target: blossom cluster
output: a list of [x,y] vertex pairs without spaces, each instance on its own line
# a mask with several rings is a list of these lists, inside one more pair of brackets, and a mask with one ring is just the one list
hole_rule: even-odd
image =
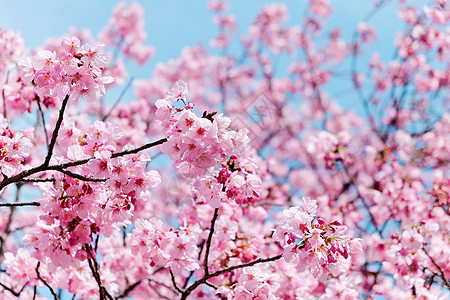
[[24,169],[23,165],[25,160],[31,153],[33,135],[33,131],[31,129],[24,131],[17,131],[10,129],[8,121],[0,115],[0,180],[7,176],[9,177],[20,172]]
[[190,271],[196,270],[200,267],[197,261],[197,243],[199,239],[199,235],[202,231],[198,225],[183,227],[174,231],[164,226],[161,220],[154,219],[146,220],[138,219],[135,223],[135,228],[128,238],[131,250],[134,255],[142,256],[143,260],[147,262],[153,267],[170,267],[172,271],[178,274],[185,268]]
[[361,250],[361,246],[358,239],[352,239],[348,232],[348,228],[337,221],[328,224],[322,219],[316,217],[317,207],[317,201],[307,198],[303,198],[303,202],[301,206],[296,206],[283,211],[283,216],[280,220],[278,226],[275,231],[274,237],[284,249],[283,256],[286,261],[296,263],[298,272],[303,272],[308,270],[317,278],[322,281],[327,280],[329,274],[336,277],[346,272],[350,265],[350,254]]
[[[73,122],[67,121],[62,127],[62,133],[55,148],[57,155],[56,161],[60,163],[89,159],[89,163],[78,167],[71,168],[69,173],[53,173],[54,183],[39,183],[43,194],[40,200],[44,213],[40,218],[37,230],[24,237],[25,242],[36,249],[35,255],[52,259],[55,265],[71,265],[77,263],[75,259],[83,261],[87,256],[85,245],[93,241],[95,235],[103,234],[108,237],[118,226],[128,224],[133,219],[133,212],[138,202],[146,201],[149,197],[149,189],[160,183],[160,174],[153,170],[146,170],[146,163],[149,159],[147,155],[139,153],[122,157],[112,158],[112,154],[120,150],[129,149],[130,145],[121,146],[119,141],[120,131],[111,124],[97,121],[83,130],[76,127]],[[79,179],[72,177],[74,173],[78,175]]]
[[140,64],[145,64],[148,59],[150,59],[154,52],[154,48],[143,44],[147,36],[144,27],[144,22],[143,9],[138,2],[131,2],[127,7],[127,3],[121,2],[115,8],[112,17],[106,26],[100,34],[100,40],[107,45],[118,47],[123,52],[125,56],[132,58]]
[[2,73],[14,64],[18,62],[19,60],[25,53],[24,41],[19,33],[15,33],[11,30],[6,30],[0,27],[0,69]]
[[101,51],[101,44],[93,47],[86,44],[82,45],[77,37],[63,38],[61,45],[65,50],[64,56],[57,56],[57,54],[48,50],[41,50],[31,58],[24,59],[18,64],[21,66],[22,78],[25,82],[31,83],[35,86],[35,90],[44,105],[49,106],[53,106],[60,102],[68,94],[73,101],[77,101],[81,95],[91,102],[98,99],[105,94],[105,85],[112,82],[113,78],[109,76],[105,76],[101,73],[107,62],[106,57]]
[[[167,154],[174,162],[174,166],[183,174],[188,177],[197,178],[194,184],[194,194],[197,203],[208,203],[214,207],[218,207],[221,198],[225,195],[229,198],[241,203],[258,199],[261,186],[261,179],[255,174],[256,164],[250,157],[243,155],[249,140],[245,130],[235,131],[229,128],[230,124],[230,119],[216,112],[209,113],[205,111],[201,117],[194,113],[192,104],[187,101],[188,88],[186,83],[179,80],[164,99],[159,99],[156,103],[157,108],[156,115],[161,125],[165,130],[169,140],[161,146],[162,151]],[[182,102],[184,106],[178,108],[172,104]]]

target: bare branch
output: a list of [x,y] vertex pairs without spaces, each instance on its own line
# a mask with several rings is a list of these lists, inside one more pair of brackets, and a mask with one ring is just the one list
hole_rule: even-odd
[[29,179],[24,179],[20,180],[20,182],[29,183],[46,182],[54,182],[56,181],[55,178],[27,178]]
[[43,282],[45,286],[49,289],[55,300],[59,300],[59,298],[58,296],[53,289],[44,278],[42,278],[39,271],[40,263],[41,262],[38,262],[35,270],[38,278]]
[[[25,170],[13,176],[6,178],[0,182],[0,190],[12,183],[20,181],[29,176],[37,173],[52,170],[58,171],[63,170],[70,167],[81,165],[88,163],[91,160],[96,158],[92,157],[90,158],[84,159],[66,163],[55,165],[46,165],[45,162],[41,165],[30,169]],[[130,154],[134,154],[149,148],[157,146],[162,144],[168,141],[167,137],[159,140],[142,146],[141,147],[129,150],[113,153],[111,158],[120,157]]]
[[212,238],[214,231],[215,223],[218,216],[218,209],[217,207],[214,211],[214,214],[212,219],[211,222],[210,230],[207,241],[206,242],[206,248],[204,261],[203,268],[204,266],[205,276],[209,275],[208,263],[208,259],[211,245]]
[[[4,233],[0,235],[0,243],[1,241],[0,250],[0,259],[3,259],[4,251],[4,247],[5,241],[7,237],[10,233],[11,232],[10,228],[15,210],[16,206],[11,206],[10,212]],[[18,203],[20,198],[20,192],[22,185],[21,183],[17,183],[16,186],[17,188],[15,198],[15,202],[13,203]]]
[[9,207],[26,206],[38,206],[42,205],[38,202],[16,202],[18,203],[12,202],[14,203],[0,203],[0,207]]
[[124,298],[128,296],[129,293],[141,283],[141,281],[138,281],[133,284],[128,286],[120,295],[115,298],[117,299]]
[[121,101],[126,92],[130,87],[134,79],[135,78],[131,77],[127,84],[121,92],[121,93],[116,101],[113,105],[108,112],[102,119],[102,121],[104,121],[109,117],[116,107]]
[[44,113],[41,106],[40,100],[37,96],[37,101],[36,101],[38,105],[39,113],[40,111],[40,116],[42,120],[42,124],[45,136],[46,143],[47,147],[49,146],[48,133],[47,134],[46,124],[44,116]]
[[78,179],[83,181],[98,182],[104,182],[109,178],[91,178],[80,175],[67,170],[61,169],[60,171],[59,169],[55,171],[57,171],[62,173],[73,178]]
[[139,152],[156,146],[164,143],[168,141],[168,139],[167,138],[163,138],[153,143],[149,143],[138,148],[135,148],[135,149],[118,152],[112,154],[111,157],[112,158],[120,157],[125,155],[138,153]]
[[110,300],[114,300],[112,296],[111,296],[103,285],[102,281],[101,280],[99,270],[99,266],[96,260],[93,255],[92,251],[90,249],[90,245],[86,244],[85,243],[85,248],[84,246],[85,251],[89,254],[88,261],[89,266],[94,277],[97,283],[99,288],[100,300],[108,299]]
[[195,282],[188,288],[184,291],[182,295],[181,300],[186,300],[189,295],[189,294],[202,284],[206,284],[207,280],[211,278],[216,277],[222,274],[230,272],[234,270],[252,266],[257,264],[274,261],[278,260],[282,258],[282,254],[275,256],[267,258],[262,258],[246,263],[233,266],[220,270],[219,270],[204,277]]
[[69,95],[66,95],[62,102],[61,108],[60,109],[58,118],[54,129],[50,143],[48,147],[48,151],[47,155],[43,164],[44,166],[48,166],[53,153],[54,147],[56,143],[56,141],[63,119],[65,108],[66,108],[69,97]]
[[21,293],[24,289],[26,285],[23,286],[22,289],[18,292],[15,291],[11,288],[7,286],[0,282],[0,286],[6,290],[12,293],[14,296],[19,297]]
[[164,284],[154,280],[150,279],[149,280],[149,286],[161,299],[165,299],[170,300],[172,299],[167,297],[163,295],[162,295],[158,288],[152,285],[151,283],[154,282],[156,284],[161,285],[174,292],[175,293],[177,292],[171,289],[171,288]]
[[446,288],[450,288],[450,282],[446,279],[445,274],[440,266],[427,251],[424,247],[422,248],[424,252],[430,259],[435,266],[439,271],[440,274],[439,274],[443,281],[444,281],[444,285],[448,287]]
[[184,292],[185,291],[181,289],[178,285],[175,280],[175,277],[171,269],[168,270],[170,270],[171,280],[174,287],[177,292],[183,294]]
[[5,88],[3,88],[7,85],[9,77],[10,71],[8,71],[6,75],[6,78],[3,86],[1,96],[2,94],[3,104],[3,115],[5,119],[7,119],[7,115],[6,102]]

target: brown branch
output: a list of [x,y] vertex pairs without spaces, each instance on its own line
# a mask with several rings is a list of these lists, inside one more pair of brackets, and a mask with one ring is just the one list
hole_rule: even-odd
[[131,285],[128,285],[128,286],[120,295],[115,298],[117,299],[124,298],[128,296],[129,293],[141,283],[140,279],[139,281],[138,281]]
[[44,278],[42,278],[39,272],[40,262],[38,262],[35,270],[38,278],[43,282],[45,286],[49,289],[55,300],[59,300],[59,298],[53,289]]
[[69,95],[66,95],[62,102],[62,104],[60,109],[59,114],[52,136],[50,143],[48,147],[48,152],[43,164],[44,166],[48,166],[53,153],[54,148],[59,131],[60,128],[63,120],[65,109],[67,105],[69,97]]
[[218,208],[215,208],[213,218],[211,219],[211,223],[210,230],[207,241],[206,242],[206,248],[204,261],[203,265],[205,273],[205,276],[209,276],[208,261],[211,244],[212,238],[214,231],[215,223],[218,216]]
[[[63,170],[70,167],[82,165],[87,163],[91,160],[95,159],[95,156],[90,158],[84,159],[65,163],[56,165],[45,165],[45,161],[42,165],[29,169],[25,170],[13,176],[6,178],[0,182],[0,190],[12,183],[20,181],[29,176],[37,173],[52,170],[58,171]],[[167,137],[159,140],[134,149],[118,152],[112,154],[111,158],[121,157],[130,154],[134,154],[146,149],[157,146],[164,143],[168,141]]]
[[[7,237],[10,233],[11,232],[10,228],[15,210],[16,206],[11,206],[10,212],[4,233],[0,235],[0,243],[1,241],[0,250],[0,257],[1,261],[3,259],[4,251],[4,244]],[[22,185],[21,183],[17,183],[16,186],[17,188],[14,203],[18,203],[20,198],[20,192]]]
[[46,182],[54,182],[56,181],[55,178],[27,178],[29,179],[24,179],[20,180],[20,182],[29,183]]
[[162,299],[172,300],[170,299],[172,298],[168,298],[168,297],[161,294],[157,287],[153,286],[151,283],[153,282],[159,285],[161,285],[167,288],[173,292],[176,293],[176,292],[166,285],[157,281],[150,279],[148,279],[149,283],[149,287]]
[[217,288],[208,282],[209,279],[234,270],[251,266],[261,263],[273,261],[280,259],[282,256],[281,254],[273,257],[265,258],[261,258],[248,263],[241,264],[237,265],[217,271],[213,273],[209,273],[208,262],[208,258],[210,250],[212,238],[214,231],[215,223],[217,219],[218,215],[218,208],[215,208],[213,217],[211,220],[210,232],[206,241],[206,246],[204,263],[203,265],[205,273],[203,277],[195,282],[190,286],[184,290],[179,287],[175,281],[175,278],[171,270],[170,271],[172,283],[177,292],[181,293],[181,300],[185,300],[196,288],[202,284],[205,284],[217,289]]
[[19,292],[13,291],[15,290],[7,286],[0,282],[0,286],[4,289],[12,293],[15,297],[19,297],[21,293],[24,289],[26,287],[26,283]]
[[181,300],[186,300],[189,295],[192,292],[199,286],[202,284],[206,284],[206,283],[209,279],[234,270],[252,266],[261,263],[275,261],[282,258],[282,254],[275,256],[267,258],[261,258],[254,261],[233,266],[220,270],[217,271],[206,276],[206,275],[202,278],[192,284],[189,288],[185,290],[182,294]]
[[5,119],[7,119],[7,115],[6,102],[5,88],[4,88],[7,84],[9,79],[10,71],[8,71],[6,75],[6,78],[3,86],[2,91],[3,106],[3,115]]
[[356,182],[356,177],[355,179],[354,175],[350,174],[348,167],[343,164],[342,163],[345,173],[349,179],[349,181],[348,182],[352,184],[355,188],[357,195],[357,196],[361,201],[364,207],[368,213],[371,221],[374,227],[376,232],[378,233],[380,237],[383,237],[382,232],[377,225],[376,220],[370,209],[369,205],[366,202],[364,198],[361,194],[359,190],[358,186]]
[[0,203],[0,207],[9,207],[26,206],[38,206],[42,205],[38,202],[19,202],[15,203]]
[[46,124],[44,116],[44,113],[41,106],[39,97],[37,97],[38,110],[39,110],[41,119],[42,119],[42,124],[45,136],[45,140],[46,140],[47,147],[49,146],[48,133],[47,134]]
[[102,121],[105,121],[112,113],[118,104],[119,104],[126,92],[130,87],[134,79],[135,78],[131,77],[127,84],[121,92],[121,93],[116,101],[113,105],[108,112],[102,119]]
[[158,280],[151,279],[149,278],[148,280],[150,285],[151,282],[153,282],[158,285],[160,285],[166,288],[174,293],[176,293],[176,291],[170,286],[162,282],[156,281]]
[[164,143],[168,141],[168,139],[167,138],[163,138],[155,142],[149,143],[138,148],[135,148],[135,149],[118,152],[112,154],[111,157],[112,158],[120,157],[125,155],[138,153],[139,152]]
[[171,269],[168,270],[170,270],[171,280],[174,287],[177,292],[183,294],[184,292],[185,291],[181,289],[178,285],[175,280],[175,277]]
[[62,170],[56,170],[70,177],[81,180],[82,181],[99,182],[103,182],[107,181],[108,178],[92,178],[86,177],[82,175],[74,173],[68,170],[60,169]]
[[435,266],[439,271],[440,272],[440,276],[444,282],[444,285],[448,287],[446,288],[450,288],[450,282],[446,279],[445,274],[440,266],[426,250],[423,246],[422,249],[424,252],[430,259]]
[[[197,259],[199,260],[201,259],[201,255],[204,248],[205,242],[205,240],[203,240],[198,246],[199,250],[198,257]],[[185,281],[182,288],[185,289],[187,286],[191,277],[194,275],[194,271],[190,271],[190,273],[188,277],[186,277]]]
[[94,278],[95,279],[97,283],[99,288],[100,300],[108,299],[110,300],[114,300],[112,296],[111,296],[103,285],[103,284],[100,277],[99,270],[99,266],[96,260],[93,255],[92,251],[90,249],[90,245],[86,244],[85,243],[85,248],[84,246],[85,251],[89,254],[90,258],[88,256],[88,263]]

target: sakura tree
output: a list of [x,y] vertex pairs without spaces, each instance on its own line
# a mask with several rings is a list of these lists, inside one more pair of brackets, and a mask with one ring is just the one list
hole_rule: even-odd
[[[219,31],[210,44],[184,48],[177,59],[159,63],[149,78],[129,79],[127,62],[147,63],[156,49],[146,44],[143,8],[136,2],[116,6],[104,30],[95,37],[87,30],[72,29],[65,37],[51,38],[39,49],[26,49],[20,34],[9,29],[0,29],[0,144],[0,215],[1,299],[430,299],[449,299],[450,279],[450,115],[449,111],[450,61],[450,3],[446,0],[435,0],[419,7],[406,0],[374,2],[353,32],[346,34],[328,25],[334,13],[329,0],[305,0],[305,15],[294,25],[287,25],[288,12],[284,3],[264,4],[249,27],[239,29],[228,2],[214,0],[207,2]],[[396,5],[403,28],[398,28],[391,58],[382,57],[375,47],[378,34],[371,24],[372,17],[389,5]],[[333,93],[340,80],[350,86],[355,104],[344,106],[347,94]],[[114,102],[104,100],[111,89],[123,91]],[[124,92],[133,86],[135,99],[123,99]]]

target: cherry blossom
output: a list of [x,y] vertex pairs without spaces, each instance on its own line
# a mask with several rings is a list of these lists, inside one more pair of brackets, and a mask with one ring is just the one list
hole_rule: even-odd
[[[421,7],[409,0],[368,2],[350,31],[336,22],[340,9],[328,0],[309,0],[296,4],[304,12],[300,18],[294,18],[289,3],[267,3],[254,12],[254,19],[244,23],[228,1],[211,0],[206,4],[218,33],[206,43],[180,49],[178,57],[159,63],[143,78],[131,78],[130,59],[142,66],[153,56],[154,48],[146,43],[145,19],[143,7],[136,2],[118,4],[101,32],[96,36],[87,29],[69,29],[66,35],[48,38],[41,47],[27,50],[19,32],[0,28],[0,256],[3,268],[0,277],[0,299],[12,299],[332,299],[448,299],[450,286],[449,207],[450,115],[448,111],[450,42],[448,37],[449,3],[445,0],[434,0]],[[376,27],[378,14],[388,7],[395,9],[401,26],[392,29],[395,39],[384,44],[387,35]],[[118,99],[110,99],[112,88],[123,89]],[[391,45],[391,49],[380,49],[380,45]]]

